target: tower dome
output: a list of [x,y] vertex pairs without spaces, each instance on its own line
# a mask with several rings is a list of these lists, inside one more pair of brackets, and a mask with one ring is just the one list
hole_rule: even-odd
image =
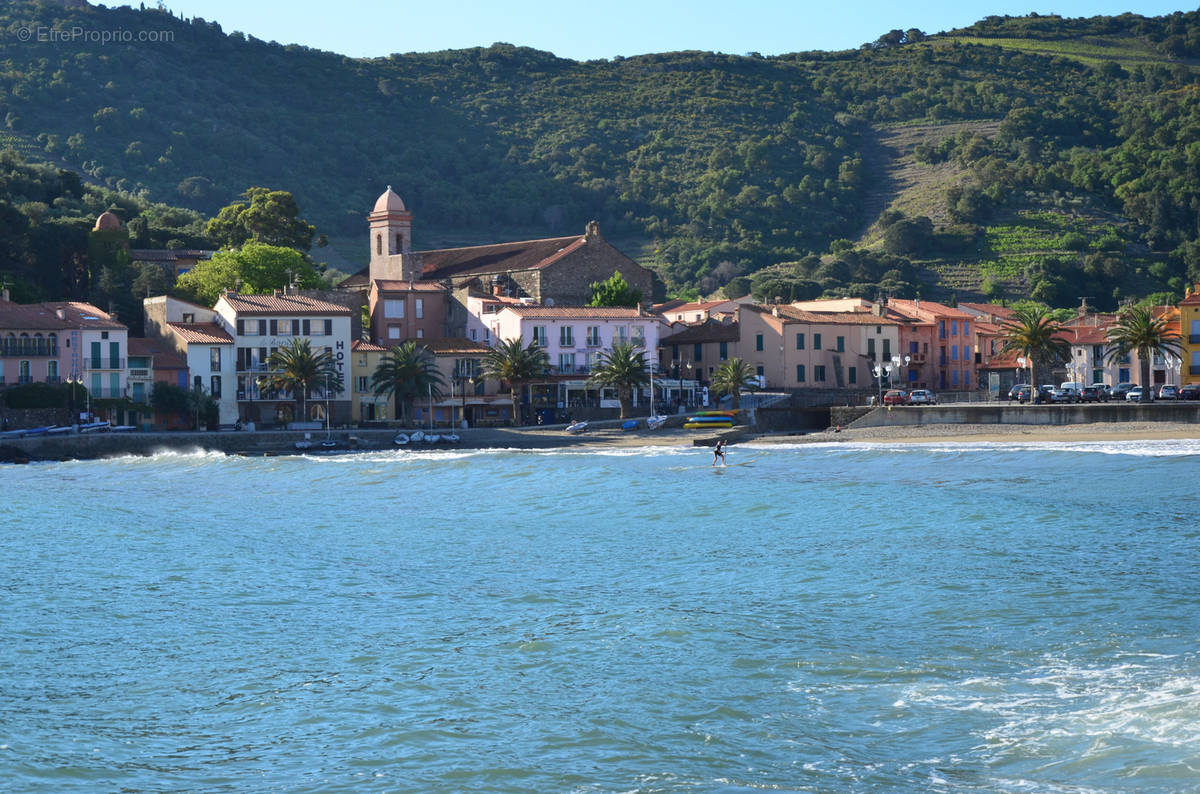
[[116,214],[110,211],[106,211],[99,215],[93,227],[93,231],[109,231],[120,230],[122,227],[120,220]]
[[407,212],[406,208],[403,201],[399,195],[393,191],[392,187],[389,185],[383,194],[380,195],[374,207],[373,212]]

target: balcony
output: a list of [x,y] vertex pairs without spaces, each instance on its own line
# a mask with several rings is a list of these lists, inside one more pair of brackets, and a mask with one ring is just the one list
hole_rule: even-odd
[[84,371],[93,371],[102,370],[106,371],[123,370],[126,364],[126,359],[122,358],[104,357],[97,358],[93,357],[85,357],[82,362]]
[[0,347],[0,357],[57,357],[59,353],[57,344],[50,344],[45,340],[7,340]]

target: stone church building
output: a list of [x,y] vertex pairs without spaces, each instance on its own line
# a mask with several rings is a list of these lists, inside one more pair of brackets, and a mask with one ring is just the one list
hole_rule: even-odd
[[618,270],[631,286],[641,291],[644,305],[650,306],[653,275],[604,239],[595,220],[587,225],[583,235],[414,252],[411,247],[413,217],[398,194],[389,185],[367,217],[370,229],[370,266],[341,282],[340,288],[368,292],[373,340],[388,347],[409,338],[457,337],[465,336],[467,295],[483,293],[547,305],[583,306],[591,299],[590,284],[608,279]]

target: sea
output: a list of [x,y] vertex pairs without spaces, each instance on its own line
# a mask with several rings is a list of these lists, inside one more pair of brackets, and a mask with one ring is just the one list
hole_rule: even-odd
[[694,448],[424,451],[248,458],[201,452],[0,467],[0,789],[10,792],[1200,792],[1200,441],[1157,442],[733,445],[725,468],[713,468],[710,451]]

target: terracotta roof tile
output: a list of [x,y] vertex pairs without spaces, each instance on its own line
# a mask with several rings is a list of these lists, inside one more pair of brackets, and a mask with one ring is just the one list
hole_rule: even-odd
[[660,344],[676,344],[738,341],[740,337],[740,328],[737,323],[725,324],[710,320],[703,323],[685,325],[682,330],[669,336],[660,338]]
[[214,323],[197,323],[193,324],[175,323],[166,323],[180,338],[189,343],[208,344],[232,344],[235,340],[223,329]]
[[372,352],[386,352],[390,349],[360,339],[356,339],[351,344],[351,351]]
[[517,270],[528,270],[544,267],[584,245],[587,239],[582,236],[566,237],[492,244],[471,247],[444,249],[420,252],[423,267],[422,279],[438,279],[465,275]]
[[319,314],[348,315],[352,314],[350,309],[339,304],[295,294],[249,295],[230,292],[221,297],[240,315],[312,315]]
[[523,317],[534,319],[648,319],[660,320],[660,318],[652,317],[636,308],[610,307],[581,307],[516,304],[505,306],[501,311],[512,311]]
[[[9,302],[0,303],[0,328],[16,331],[23,330],[44,330],[49,331],[73,329],[123,330],[127,327],[93,305],[83,302],[61,301],[35,304],[20,304]],[[63,316],[59,317],[60,309]]]

